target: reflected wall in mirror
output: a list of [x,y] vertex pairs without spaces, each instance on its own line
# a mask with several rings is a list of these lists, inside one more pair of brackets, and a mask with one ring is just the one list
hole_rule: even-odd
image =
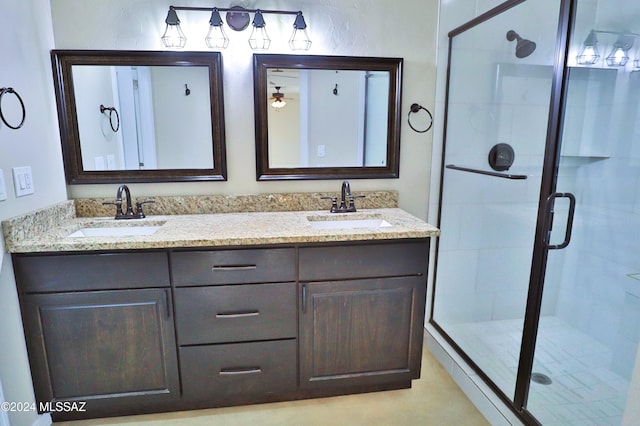
[[255,99],[257,180],[292,179],[385,178],[397,178],[399,174],[399,114],[402,58],[392,58],[281,55],[255,55],[254,56],[254,93]]
[[214,52],[90,51],[53,50],[52,54],[65,169],[68,183],[148,182],[206,180],[226,180],[226,172],[221,55]]

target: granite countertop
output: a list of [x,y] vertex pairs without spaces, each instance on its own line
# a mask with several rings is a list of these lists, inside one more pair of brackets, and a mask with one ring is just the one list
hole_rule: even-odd
[[[24,219],[3,222],[6,247],[9,252],[20,253],[169,248],[260,245],[394,239],[438,237],[438,229],[398,208],[364,209],[354,213],[334,214],[324,211],[249,212],[177,215],[153,215],[143,219],[127,220],[116,220],[111,217],[76,217],[73,202],[67,202],[55,207],[53,219],[44,214],[28,226],[24,226]],[[136,226],[161,226],[156,232],[150,235],[91,237],[68,237],[73,232],[84,227],[131,227]],[[387,221],[390,226],[373,228],[369,227],[353,228],[315,229],[308,218],[315,222],[340,220],[381,219]]]

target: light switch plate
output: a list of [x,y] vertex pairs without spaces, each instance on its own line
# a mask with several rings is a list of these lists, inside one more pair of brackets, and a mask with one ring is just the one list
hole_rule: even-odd
[[7,199],[7,194],[4,176],[4,173],[2,169],[0,169],[0,201],[3,201]]
[[34,187],[32,173],[30,166],[26,166],[22,167],[15,167],[12,169],[13,173],[14,186],[16,197],[20,197],[32,194],[35,192]]
[[111,154],[109,154],[106,156],[107,164],[107,170],[115,170],[116,167],[115,162],[115,155]]

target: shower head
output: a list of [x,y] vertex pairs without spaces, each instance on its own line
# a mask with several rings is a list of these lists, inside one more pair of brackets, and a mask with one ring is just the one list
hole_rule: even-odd
[[525,39],[521,38],[518,33],[513,30],[509,30],[506,35],[507,40],[510,41],[517,40],[516,49],[516,58],[524,58],[530,55],[535,51],[536,47],[536,43],[532,41]]

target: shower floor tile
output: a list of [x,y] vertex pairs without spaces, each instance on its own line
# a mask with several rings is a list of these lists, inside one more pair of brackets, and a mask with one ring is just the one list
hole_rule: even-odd
[[[534,372],[545,374],[553,381],[548,385],[532,382],[529,394],[528,409],[543,425],[621,425],[629,382],[609,370],[613,355],[606,346],[582,332],[577,330],[556,317],[544,317],[540,320],[534,367]],[[450,325],[445,328],[449,334],[460,346],[484,371],[507,396],[513,397],[522,330],[522,320],[502,320],[477,323]]]

